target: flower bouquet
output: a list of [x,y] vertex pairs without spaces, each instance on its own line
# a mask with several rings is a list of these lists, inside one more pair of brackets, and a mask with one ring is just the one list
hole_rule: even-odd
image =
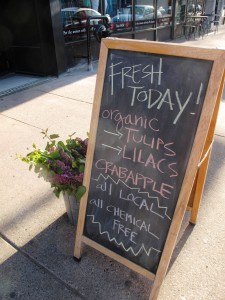
[[48,182],[50,183],[56,196],[59,197],[60,193],[71,195],[75,196],[79,201],[87,189],[82,185],[83,179],[88,139],[83,140],[78,137],[73,137],[75,133],[71,134],[65,142],[56,140],[59,138],[59,134],[48,134],[48,129],[40,131],[44,138],[48,139],[44,150],[38,149],[34,143],[33,146],[34,150],[25,156],[20,156],[19,158],[30,165],[29,170],[33,169],[39,176],[44,178]]

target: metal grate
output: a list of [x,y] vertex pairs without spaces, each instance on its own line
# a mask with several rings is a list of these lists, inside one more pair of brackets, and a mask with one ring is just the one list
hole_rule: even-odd
[[57,77],[37,77],[25,75],[14,74],[10,74],[2,78],[0,78],[0,96],[6,96],[14,93],[20,91],[27,89],[31,87],[36,86],[51,80],[55,79]]

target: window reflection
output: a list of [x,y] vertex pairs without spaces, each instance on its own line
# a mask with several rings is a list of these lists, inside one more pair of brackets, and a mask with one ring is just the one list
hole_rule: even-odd
[[[61,0],[61,14],[63,26],[63,32],[66,43],[72,41],[79,39],[86,39],[86,24],[88,16],[109,15],[110,19],[110,28],[113,33],[122,32],[128,32],[134,29],[138,30],[169,25],[171,24],[172,0],[135,0],[133,7],[132,5],[133,1],[131,0]],[[91,21],[93,26],[99,22]]]
[[157,24],[158,28],[160,26],[170,25],[172,21],[172,0],[161,0],[157,1],[157,13],[158,17]]
[[[88,17],[94,17],[101,16],[101,14],[98,10],[99,4],[99,0],[81,0],[71,1],[61,0],[61,16],[63,28],[63,32],[64,38],[66,43],[82,39],[86,39],[86,26]],[[98,24],[98,19],[90,21],[90,25],[94,26]]]
[[138,30],[155,27],[156,25],[156,18],[157,20],[157,26],[163,26],[171,24],[171,0],[162,0],[158,1],[157,10],[156,12],[155,7],[155,0],[136,0],[133,9],[132,6],[131,1],[125,1],[117,2],[113,5],[109,6],[112,8],[106,11],[111,17],[111,28],[114,32],[117,31],[127,31],[131,30],[133,26]]
[[203,0],[194,1],[190,0],[189,1],[179,0],[176,4],[176,10],[175,15],[176,25],[185,21],[185,16],[197,15],[201,15],[204,13],[203,8],[203,4],[204,4]]
[[114,32],[128,31],[132,30],[133,23],[132,8],[132,2],[129,0],[124,0],[118,1],[112,0],[108,0],[107,4],[108,8],[105,12],[109,14],[111,18],[111,30]]

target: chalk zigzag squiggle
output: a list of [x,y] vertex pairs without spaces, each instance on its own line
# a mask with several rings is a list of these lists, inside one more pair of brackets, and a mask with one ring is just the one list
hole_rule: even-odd
[[[106,177],[101,173],[100,173],[97,179],[93,178],[90,180],[99,181],[101,177],[105,180],[109,179],[117,185],[120,182],[126,186],[128,188],[132,190],[138,190],[136,191],[140,194],[147,194],[148,199],[153,198],[157,201],[157,205],[159,209],[163,209],[166,217],[170,220],[171,220],[171,218],[167,213],[168,209],[169,208],[165,206],[161,206],[159,203],[159,198],[154,196],[150,196],[149,192],[146,192],[140,191],[140,188],[137,188],[131,187],[126,184],[120,179],[119,178],[116,182],[110,175],[107,175]],[[152,206],[154,205],[151,205],[151,207],[150,211],[155,214],[156,214],[162,218],[164,218],[163,216],[156,212],[152,210]]]
[[99,232],[101,235],[106,234],[110,242],[114,241],[118,246],[122,246],[123,249],[127,252],[131,251],[135,257],[136,256],[140,253],[142,249],[148,257],[153,249],[155,251],[159,253],[162,251],[156,249],[152,247],[151,246],[147,252],[144,245],[143,242],[139,250],[136,253],[134,250],[131,246],[128,248],[125,247],[123,243],[124,242],[118,242],[115,237],[111,238],[109,235],[108,231],[102,231],[101,225],[102,224],[94,220],[94,215],[88,215],[86,216],[92,218],[92,222],[93,224],[97,224],[99,227]]

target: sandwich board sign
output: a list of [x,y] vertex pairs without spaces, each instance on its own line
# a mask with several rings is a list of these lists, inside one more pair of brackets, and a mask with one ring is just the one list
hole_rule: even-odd
[[[102,40],[93,108],[84,182],[87,192],[81,201],[76,236],[74,258],[81,259],[81,243],[87,244],[153,281],[150,299],[156,299],[167,270],[185,212],[188,206],[196,214],[204,184],[216,120],[224,79],[225,54],[223,50],[196,48],[165,43],[110,38]],[[199,172],[204,176],[198,177]]]

